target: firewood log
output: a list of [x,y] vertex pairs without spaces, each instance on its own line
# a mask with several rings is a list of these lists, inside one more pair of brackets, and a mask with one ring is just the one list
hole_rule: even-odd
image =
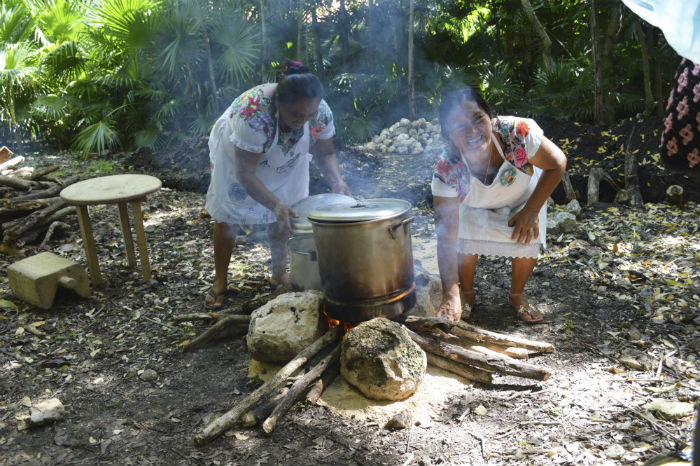
[[[21,200],[37,199],[54,197],[58,195],[63,188],[72,184],[79,180],[79,176],[76,175],[63,180],[63,183],[56,183],[51,187],[45,190],[32,192],[21,196],[17,196],[11,200],[15,202]],[[5,199],[0,202],[0,205],[4,205],[9,200]]]
[[17,200],[9,199],[0,207],[0,216],[5,215],[31,211],[46,207],[51,203],[55,201],[59,197],[54,197],[52,198],[25,200],[15,201]]
[[183,346],[183,351],[191,351],[199,347],[205,342],[210,340],[223,338],[237,334],[247,333],[251,317],[248,315],[229,315],[217,322],[189,343]]
[[197,445],[202,445],[215,438],[235,424],[242,414],[246,412],[263,398],[281,386],[285,381],[319,352],[328,345],[337,341],[340,336],[341,329],[337,327],[327,331],[324,335],[302,351],[265,383],[238,403],[230,410],[206,426],[200,433],[196,435],[194,440]]
[[50,167],[32,174],[33,175],[29,178],[34,181],[38,180],[51,173],[60,169],[62,167],[59,165],[55,165]]
[[473,367],[466,366],[450,359],[446,358],[427,352],[426,354],[428,364],[435,366],[463,377],[466,379],[477,382],[487,384],[492,384],[492,374],[484,370]]
[[551,373],[545,369],[534,365],[522,362],[506,356],[498,355],[486,355],[457,346],[442,342],[436,339],[420,335],[408,329],[406,329],[411,338],[423,349],[428,352],[456,361],[468,366],[474,366],[492,372],[496,372],[521,377],[544,381],[550,377]]
[[18,156],[10,159],[2,163],[0,163],[0,171],[11,169],[21,164],[26,160],[23,156]]
[[32,182],[21,178],[10,176],[0,175],[0,185],[12,187],[12,188],[23,191],[28,191],[32,186]]
[[332,362],[338,360],[341,350],[340,343],[336,343],[334,347],[315,365],[309,369],[310,370],[293,383],[289,390],[280,400],[271,413],[263,423],[262,427],[265,434],[270,434],[274,429],[278,420],[292,405],[302,394],[311,383],[318,379],[321,375]]
[[252,427],[264,421],[270,414],[283,396],[289,391],[289,387],[283,387],[278,393],[269,399],[262,402],[244,414],[241,418],[241,425],[244,427]]
[[554,352],[554,346],[549,343],[531,340],[520,337],[484,330],[461,321],[455,323],[444,318],[409,316],[406,320],[405,325],[417,333],[431,332],[437,329],[461,337],[467,338],[478,343],[484,343],[507,347],[515,347],[522,348],[536,352],[550,353]]
[[316,404],[320,398],[324,390],[334,382],[335,378],[339,375],[340,367],[340,361],[335,361],[325,370],[320,378],[311,386],[306,395],[306,402],[310,404]]

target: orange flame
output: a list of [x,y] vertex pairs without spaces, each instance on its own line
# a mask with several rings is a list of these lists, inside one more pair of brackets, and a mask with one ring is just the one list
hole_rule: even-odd
[[343,326],[343,335],[356,326],[357,324],[352,323],[348,322],[342,322],[329,316],[326,311],[326,305],[325,300],[322,305],[322,309],[323,313],[327,320],[328,328],[331,329],[336,327],[342,324]]

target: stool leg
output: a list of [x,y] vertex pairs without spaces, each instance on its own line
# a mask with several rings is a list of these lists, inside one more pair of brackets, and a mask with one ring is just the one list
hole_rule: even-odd
[[95,287],[98,287],[102,285],[101,273],[99,267],[93,233],[87,207],[86,205],[77,206],[79,223],[84,247],[90,273],[91,279]]
[[126,203],[120,202],[118,204],[121,228],[123,236],[129,267],[136,267],[136,261],[134,248],[128,216],[128,209]]
[[140,202],[131,202],[133,218],[134,220],[134,229],[135,229],[141,264],[143,277],[146,279],[150,279],[152,275],[151,274],[144,228]]

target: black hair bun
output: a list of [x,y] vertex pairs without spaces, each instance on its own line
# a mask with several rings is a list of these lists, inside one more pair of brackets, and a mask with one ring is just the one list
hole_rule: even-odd
[[282,64],[284,68],[284,74],[288,76],[290,75],[297,74],[310,73],[310,69],[298,61],[294,61],[289,59],[285,59],[285,60]]

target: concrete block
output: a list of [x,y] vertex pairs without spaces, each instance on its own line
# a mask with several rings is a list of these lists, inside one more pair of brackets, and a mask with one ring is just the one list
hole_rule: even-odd
[[31,304],[47,310],[52,306],[58,285],[72,290],[82,297],[87,297],[91,294],[86,270],[78,263],[49,252],[44,252],[25,259],[8,266],[8,276],[10,287],[15,296]]

